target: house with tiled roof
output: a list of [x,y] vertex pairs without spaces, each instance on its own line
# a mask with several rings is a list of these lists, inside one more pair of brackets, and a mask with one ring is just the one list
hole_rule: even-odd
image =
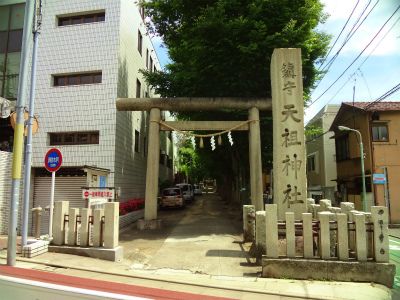
[[[357,209],[362,210],[363,204],[361,200],[362,188],[360,141],[358,135],[352,131],[340,131],[337,126],[343,126],[360,131],[364,150],[365,181],[367,197],[365,203],[368,211],[371,205],[385,205],[389,207],[391,224],[400,223],[400,202],[398,198],[400,193],[400,102],[386,102],[343,102],[330,128],[334,132],[335,146],[336,150],[337,184],[340,200],[354,202]],[[386,173],[386,182],[377,179]]]

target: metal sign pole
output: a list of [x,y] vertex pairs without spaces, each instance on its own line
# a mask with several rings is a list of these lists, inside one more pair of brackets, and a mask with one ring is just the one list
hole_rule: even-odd
[[49,238],[52,239],[52,232],[53,214],[54,200],[55,182],[55,173],[57,172],[52,172],[51,192],[50,197],[50,207],[49,224]]
[[11,198],[9,215],[8,230],[7,253],[7,266],[15,266],[16,262],[17,227],[17,223],[19,206],[20,186],[21,180],[22,162],[24,143],[23,137],[24,135],[24,109],[26,101],[28,82],[29,52],[31,37],[31,30],[33,21],[34,5],[34,1],[26,1],[24,20],[21,57],[19,82],[18,83],[18,91],[16,107],[16,123],[14,133],[13,161],[12,164],[12,179]]

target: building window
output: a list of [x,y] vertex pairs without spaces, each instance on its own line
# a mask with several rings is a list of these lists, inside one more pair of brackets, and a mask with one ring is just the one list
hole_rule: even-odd
[[134,148],[135,152],[140,152],[140,135],[139,131],[135,130],[135,143]]
[[145,10],[143,6],[142,5],[139,9],[139,10],[142,20],[144,20],[145,16]]
[[146,49],[146,67],[148,70],[149,60],[149,51],[150,50]]
[[51,146],[60,145],[74,145],[95,144],[99,144],[99,131],[90,131],[86,132],[65,132],[49,133],[50,143]]
[[150,72],[153,72],[153,60],[151,56],[150,57],[150,62],[149,66]]
[[142,55],[142,51],[143,37],[139,29],[138,31],[138,50],[141,55]]
[[93,13],[86,14],[82,14],[67,16],[58,16],[58,26],[64,26],[71,25],[84,24],[97,22],[101,22],[105,21],[105,11]]
[[161,150],[160,153],[159,163],[162,165],[166,164],[165,163],[166,154],[165,151]]
[[136,98],[140,98],[141,96],[141,83],[137,78],[136,85]]
[[63,75],[53,75],[54,81],[54,86],[58,86],[79,85],[88,84],[101,83],[102,81],[102,72],[95,72],[91,73],[83,73],[79,74],[79,73]]
[[336,161],[341,161],[346,160],[350,158],[349,153],[348,135],[344,136],[343,136],[336,139]]
[[389,140],[388,137],[388,128],[387,124],[380,123],[378,124],[373,124],[372,127],[372,140],[375,142],[386,142]]
[[307,159],[307,171],[310,172],[314,171],[314,172],[316,171],[316,167],[315,154],[308,156]]
[[8,5],[0,6],[0,96],[12,100],[16,100],[17,94],[19,74],[19,70],[22,42],[23,24],[24,20],[25,4]]
[[172,169],[173,165],[173,161],[171,157],[170,159],[168,156],[167,161],[167,167],[171,169]]

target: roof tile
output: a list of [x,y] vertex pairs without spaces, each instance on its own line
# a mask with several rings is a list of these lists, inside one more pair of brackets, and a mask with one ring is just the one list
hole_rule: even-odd
[[[381,101],[373,104],[370,104],[374,102],[354,102],[354,107],[364,110],[369,111],[396,111],[400,110],[400,102],[391,102],[387,101],[385,102]],[[344,102],[342,103],[349,106],[353,106],[353,102]]]

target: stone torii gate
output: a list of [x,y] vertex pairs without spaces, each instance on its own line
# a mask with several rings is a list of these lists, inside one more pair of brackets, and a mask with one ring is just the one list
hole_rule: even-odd
[[[271,110],[272,105],[271,99],[261,98],[126,98],[124,99],[117,99],[117,109],[120,111],[150,111],[147,166],[146,181],[145,208],[145,221],[149,221],[157,219],[157,200],[159,168],[159,158],[160,144],[159,135],[160,131],[171,131],[171,127],[182,131],[194,130],[198,131],[205,130],[249,130],[249,153],[251,197],[251,202],[259,210],[263,210],[261,147],[260,136],[259,111]],[[248,110],[248,121],[167,121],[161,122],[161,110],[174,111],[212,111],[224,109]]]
[[[273,160],[274,170],[273,191],[274,201],[277,205],[279,218],[283,219],[285,212],[289,211],[294,212],[297,220],[301,213],[307,211],[307,194],[305,164],[304,114],[301,55],[300,49],[288,48],[290,49],[275,49],[271,59],[271,76],[272,100],[267,98],[131,98],[117,99],[116,106],[118,111],[150,111],[150,120],[148,142],[148,149],[145,204],[145,222],[151,222],[157,219],[157,202],[160,142],[159,137],[160,130],[170,131],[172,127],[178,130],[234,130],[249,130],[249,137],[250,193],[251,201],[257,211],[263,210],[261,146],[260,137],[259,111],[273,110]],[[222,109],[248,110],[248,121],[187,121],[161,122],[161,110],[176,111],[212,111]]]

